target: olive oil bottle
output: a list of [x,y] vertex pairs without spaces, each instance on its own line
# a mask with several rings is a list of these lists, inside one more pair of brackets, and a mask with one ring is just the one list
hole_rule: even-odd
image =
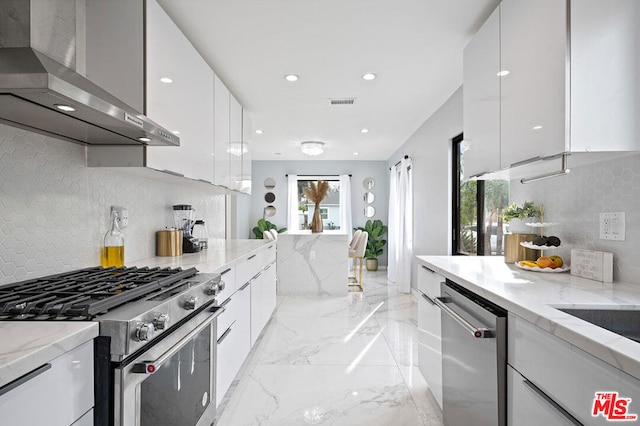
[[105,234],[103,248],[101,256],[101,265],[104,267],[124,267],[124,237],[118,226],[119,217],[117,212],[113,211],[111,213],[111,229]]

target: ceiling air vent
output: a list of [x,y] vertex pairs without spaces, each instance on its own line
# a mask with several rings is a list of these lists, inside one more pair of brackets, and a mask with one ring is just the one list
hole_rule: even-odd
[[343,99],[331,99],[330,102],[331,105],[353,105],[355,101],[355,98],[345,98]]

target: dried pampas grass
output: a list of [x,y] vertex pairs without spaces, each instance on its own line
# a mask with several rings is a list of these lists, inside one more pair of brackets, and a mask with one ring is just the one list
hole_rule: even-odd
[[329,190],[329,185],[328,181],[322,181],[318,180],[317,182],[310,182],[308,187],[303,188],[303,191],[306,197],[312,202],[318,204],[327,197]]

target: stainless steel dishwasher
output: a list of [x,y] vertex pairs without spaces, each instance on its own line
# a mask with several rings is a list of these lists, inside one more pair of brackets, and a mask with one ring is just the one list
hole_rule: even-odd
[[506,336],[507,312],[493,303],[448,280],[441,287],[441,296],[433,300],[441,310],[442,326],[443,382],[443,413],[444,423],[448,426],[506,426]]

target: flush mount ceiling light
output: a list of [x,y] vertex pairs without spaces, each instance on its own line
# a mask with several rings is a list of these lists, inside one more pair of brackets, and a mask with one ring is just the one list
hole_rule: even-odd
[[298,80],[299,78],[299,76],[294,74],[286,74],[284,77],[284,79],[290,82],[294,82]]
[[506,70],[502,70],[497,73],[498,78],[499,77],[503,77],[506,76],[510,74],[510,71]]
[[311,156],[316,156],[322,154],[324,149],[324,143],[317,141],[306,141],[301,143],[301,151],[305,154]]
[[55,104],[54,106],[59,109],[66,112],[71,112],[75,111],[75,108],[71,107],[71,106],[59,104]]
[[246,142],[230,142],[226,152],[237,157],[239,157],[248,152],[248,147]]
[[376,74],[372,73],[366,73],[362,75],[362,79],[369,81],[374,80],[377,76]]
[[170,78],[166,77],[163,77],[159,80],[163,83],[169,84],[173,82],[174,81]]

